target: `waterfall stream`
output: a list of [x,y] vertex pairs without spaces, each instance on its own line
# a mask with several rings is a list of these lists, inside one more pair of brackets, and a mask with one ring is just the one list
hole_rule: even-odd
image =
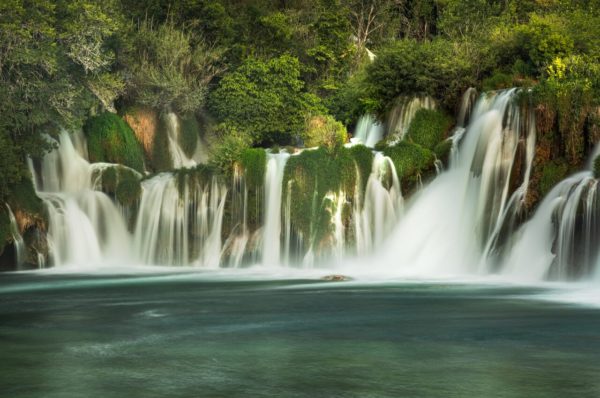
[[[355,191],[332,191],[320,199],[329,224],[327,236],[319,242],[305,242],[292,225],[290,185],[283,180],[290,153],[267,153],[264,184],[250,192],[242,169],[235,166],[230,183],[212,174],[202,174],[198,161],[187,157],[178,145],[179,123],[176,115],[169,116],[169,149],[178,170],[145,177],[129,169],[142,183],[138,202],[123,206],[109,192],[103,192],[105,170],[122,166],[88,162],[86,141],[83,134],[62,132],[57,139],[57,148],[42,159],[30,162],[37,194],[45,203],[49,219],[48,238],[51,266],[77,268],[134,264],[216,267],[240,267],[249,265],[311,267],[324,260],[342,267],[344,260],[353,254],[368,259],[369,269],[423,276],[482,274],[496,273],[516,280],[577,279],[598,273],[599,251],[594,242],[600,237],[598,182],[592,173],[594,154],[586,170],[566,178],[552,189],[527,222],[524,205],[531,179],[536,140],[534,113],[529,107],[517,104],[518,91],[514,89],[479,95],[472,88],[463,95],[455,129],[449,139],[452,143],[449,165],[444,168],[437,162],[437,176],[405,201],[402,195],[401,184],[391,159],[375,151],[368,180],[361,182],[358,166]],[[401,102],[388,121],[387,128],[401,139],[418,109],[432,109],[436,106],[430,98],[418,98]],[[354,141],[371,147],[382,138],[384,127],[366,115],[360,120]],[[25,246],[9,208],[18,262],[25,255]]]

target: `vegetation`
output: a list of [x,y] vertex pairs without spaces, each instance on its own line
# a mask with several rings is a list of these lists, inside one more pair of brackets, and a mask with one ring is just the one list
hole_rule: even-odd
[[356,166],[349,150],[343,148],[332,154],[323,148],[311,150],[306,150],[299,155],[291,157],[286,164],[283,183],[285,188],[289,186],[289,190],[284,190],[284,201],[291,195],[291,221],[294,228],[300,234],[307,248],[311,245],[317,244],[331,232],[331,217],[328,211],[326,196],[330,193],[337,193],[341,191],[352,194],[356,181]]
[[[259,0],[138,1],[128,0],[44,0],[33,2],[6,0],[0,3],[0,203],[15,203],[41,215],[39,200],[33,190],[25,159],[42,157],[54,145],[45,136],[55,136],[60,129],[85,128],[91,161],[119,163],[139,171],[159,172],[173,169],[164,116],[173,111],[181,117],[179,144],[188,156],[193,155],[201,133],[209,144],[210,165],[179,173],[184,181],[202,181],[217,174],[230,179],[235,167],[244,168],[248,184],[257,191],[262,182],[266,163],[264,147],[320,147],[289,159],[285,180],[291,184],[293,222],[308,242],[317,243],[327,235],[328,194],[344,189],[351,204],[358,171],[364,192],[373,153],[363,146],[342,147],[359,117],[367,112],[384,121],[399,97],[432,96],[440,106],[437,111],[418,111],[403,141],[391,147],[384,141],[376,146],[392,159],[400,178],[407,189],[433,170],[434,158],[447,159],[451,143],[446,140],[458,102],[465,89],[496,90],[514,86],[523,87],[524,106],[535,108],[538,141],[530,191],[537,195],[532,205],[568,172],[579,169],[600,138],[600,9],[596,0],[509,0],[498,2],[483,0],[299,0],[281,1]],[[123,204],[133,204],[139,195],[139,178],[118,168],[108,168],[102,178],[103,189]]]
[[405,141],[401,142],[393,146],[388,147],[384,150],[384,154],[392,159],[401,183],[403,183],[403,189],[407,188],[406,182],[410,188],[421,179],[426,173],[431,171],[434,167],[435,156],[432,151],[417,144]]
[[249,148],[244,150],[243,150],[239,158],[239,162],[244,171],[246,182],[249,188],[255,188],[262,187],[264,182],[266,169],[266,153],[264,149]]
[[433,150],[438,144],[446,138],[453,124],[453,120],[454,119],[440,111],[436,110],[420,109],[415,115],[409,127],[406,138],[410,141],[415,143],[425,148]]
[[141,148],[135,137],[133,130],[117,115],[107,112],[105,112],[89,119],[84,126],[84,131],[88,141],[88,149],[91,162],[105,162],[122,164],[141,172],[144,168],[143,155]]

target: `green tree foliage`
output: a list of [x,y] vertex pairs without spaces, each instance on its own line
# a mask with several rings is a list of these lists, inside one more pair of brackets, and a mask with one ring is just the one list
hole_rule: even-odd
[[317,97],[304,91],[304,84],[300,78],[300,65],[298,59],[290,56],[283,56],[267,61],[250,58],[235,71],[225,75],[211,95],[209,101],[209,109],[219,120],[228,124],[231,128],[249,135],[254,143],[270,145],[274,143],[284,145],[294,142],[303,133],[305,116],[311,113],[320,113],[324,110]]
[[222,52],[207,45],[202,39],[192,38],[191,34],[176,28],[171,21],[154,27],[150,22],[145,21],[133,32],[130,40],[125,41],[119,53],[119,60],[126,72],[127,96],[129,101],[163,111],[171,109],[180,114],[197,111],[203,104],[207,93],[207,87],[211,80],[222,71],[219,61]]

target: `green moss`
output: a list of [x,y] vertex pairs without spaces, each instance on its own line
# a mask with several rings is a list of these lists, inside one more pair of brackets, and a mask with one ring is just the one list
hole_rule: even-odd
[[448,159],[450,152],[452,148],[452,142],[449,138],[440,142],[435,146],[433,150],[437,158],[441,160],[445,163],[449,160]]
[[165,115],[160,115],[152,146],[151,157],[151,165],[154,172],[168,171],[173,169],[173,162],[169,148],[167,121]]
[[132,168],[141,172],[143,171],[143,153],[141,148],[135,137],[133,130],[127,125],[125,121],[115,114],[106,112],[88,119],[84,126],[84,130],[88,140],[88,149],[91,162],[106,162],[122,164]]
[[433,149],[439,143],[443,141],[453,123],[453,119],[441,111],[437,110],[422,109],[417,111],[414,118],[409,127],[406,138],[415,143],[429,149]]
[[373,156],[373,152],[367,147],[363,145],[356,145],[349,148],[349,152],[351,157],[353,158],[359,173],[361,185],[360,190],[361,188],[360,194],[363,195],[365,191],[369,176],[370,176],[372,168]]
[[260,148],[247,148],[242,151],[240,158],[240,164],[244,171],[247,185],[251,189],[263,186],[266,168],[266,153],[264,149]]
[[568,174],[569,169],[568,165],[565,160],[559,160],[561,159],[545,164],[542,168],[542,172],[539,185],[540,194],[543,196],[547,194],[556,184],[565,178]]
[[[284,204],[289,194],[291,198],[291,221],[295,230],[302,235],[306,246],[318,243],[331,232],[331,215],[328,210],[330,206],[326,197],[329,192],[345,191],[351,201],[356,181],[356,165],[355,160],[348,149],[342,147],[333,153],[329,153],[325,148],[319,148],[315,150],[307,150],[296,156],[291,156],[286,165],[284,176]],[[291,187],[288,193],[287,186]]]
[[177,186],[180,195],[183,195],[186,187],[191,191],[199,187],[205,186],[210,183],[215,176],[220,177],[219,171],[212,166],[202,164],[192,168],[186,168],[175,170],[174,173],[177,180]]
[[102,188],[103,192],[110,194],[114,194],[117,188],[118,179],[117,172],[117,167],[108,167],[110,168],[103,169],[101,177],[102,184]]
[[401,183],[405,183],[414,184],[419,176],[421,176],[434,167],[435,157],[434,153],[428,149],[414,143],[405,141],[402,141],[396,145],[388,147],[384,150],[384,154],[392,159]]
[[43,218],[45,213],[45,209],[42,201],[36,194],[32,181],[28,178],[24,178],[12,187],[8,202],[12,209],[18,209],[35,216]]
[[190,113],[181,117],[179,140],[179,144],[182,149],[186,155],[190,158],[194,155],[197,145],[199,139],[200,129],[198,122],[194,114]]
[[141,186],[140,179],[134,174],[130,172],[119,173],[119,180],[116,186],[115,195],[118,202],[125,206],[130,206],[139,201],[141,194]]

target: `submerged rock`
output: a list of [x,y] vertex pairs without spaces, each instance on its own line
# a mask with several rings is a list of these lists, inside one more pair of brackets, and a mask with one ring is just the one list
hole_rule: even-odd
[[327,275],[321,278],[321,280],[328,281],[340,282],[341,281],[350,281],[353,279],[349,277],[344,275],[338,274],[333,274],[331,275]]

